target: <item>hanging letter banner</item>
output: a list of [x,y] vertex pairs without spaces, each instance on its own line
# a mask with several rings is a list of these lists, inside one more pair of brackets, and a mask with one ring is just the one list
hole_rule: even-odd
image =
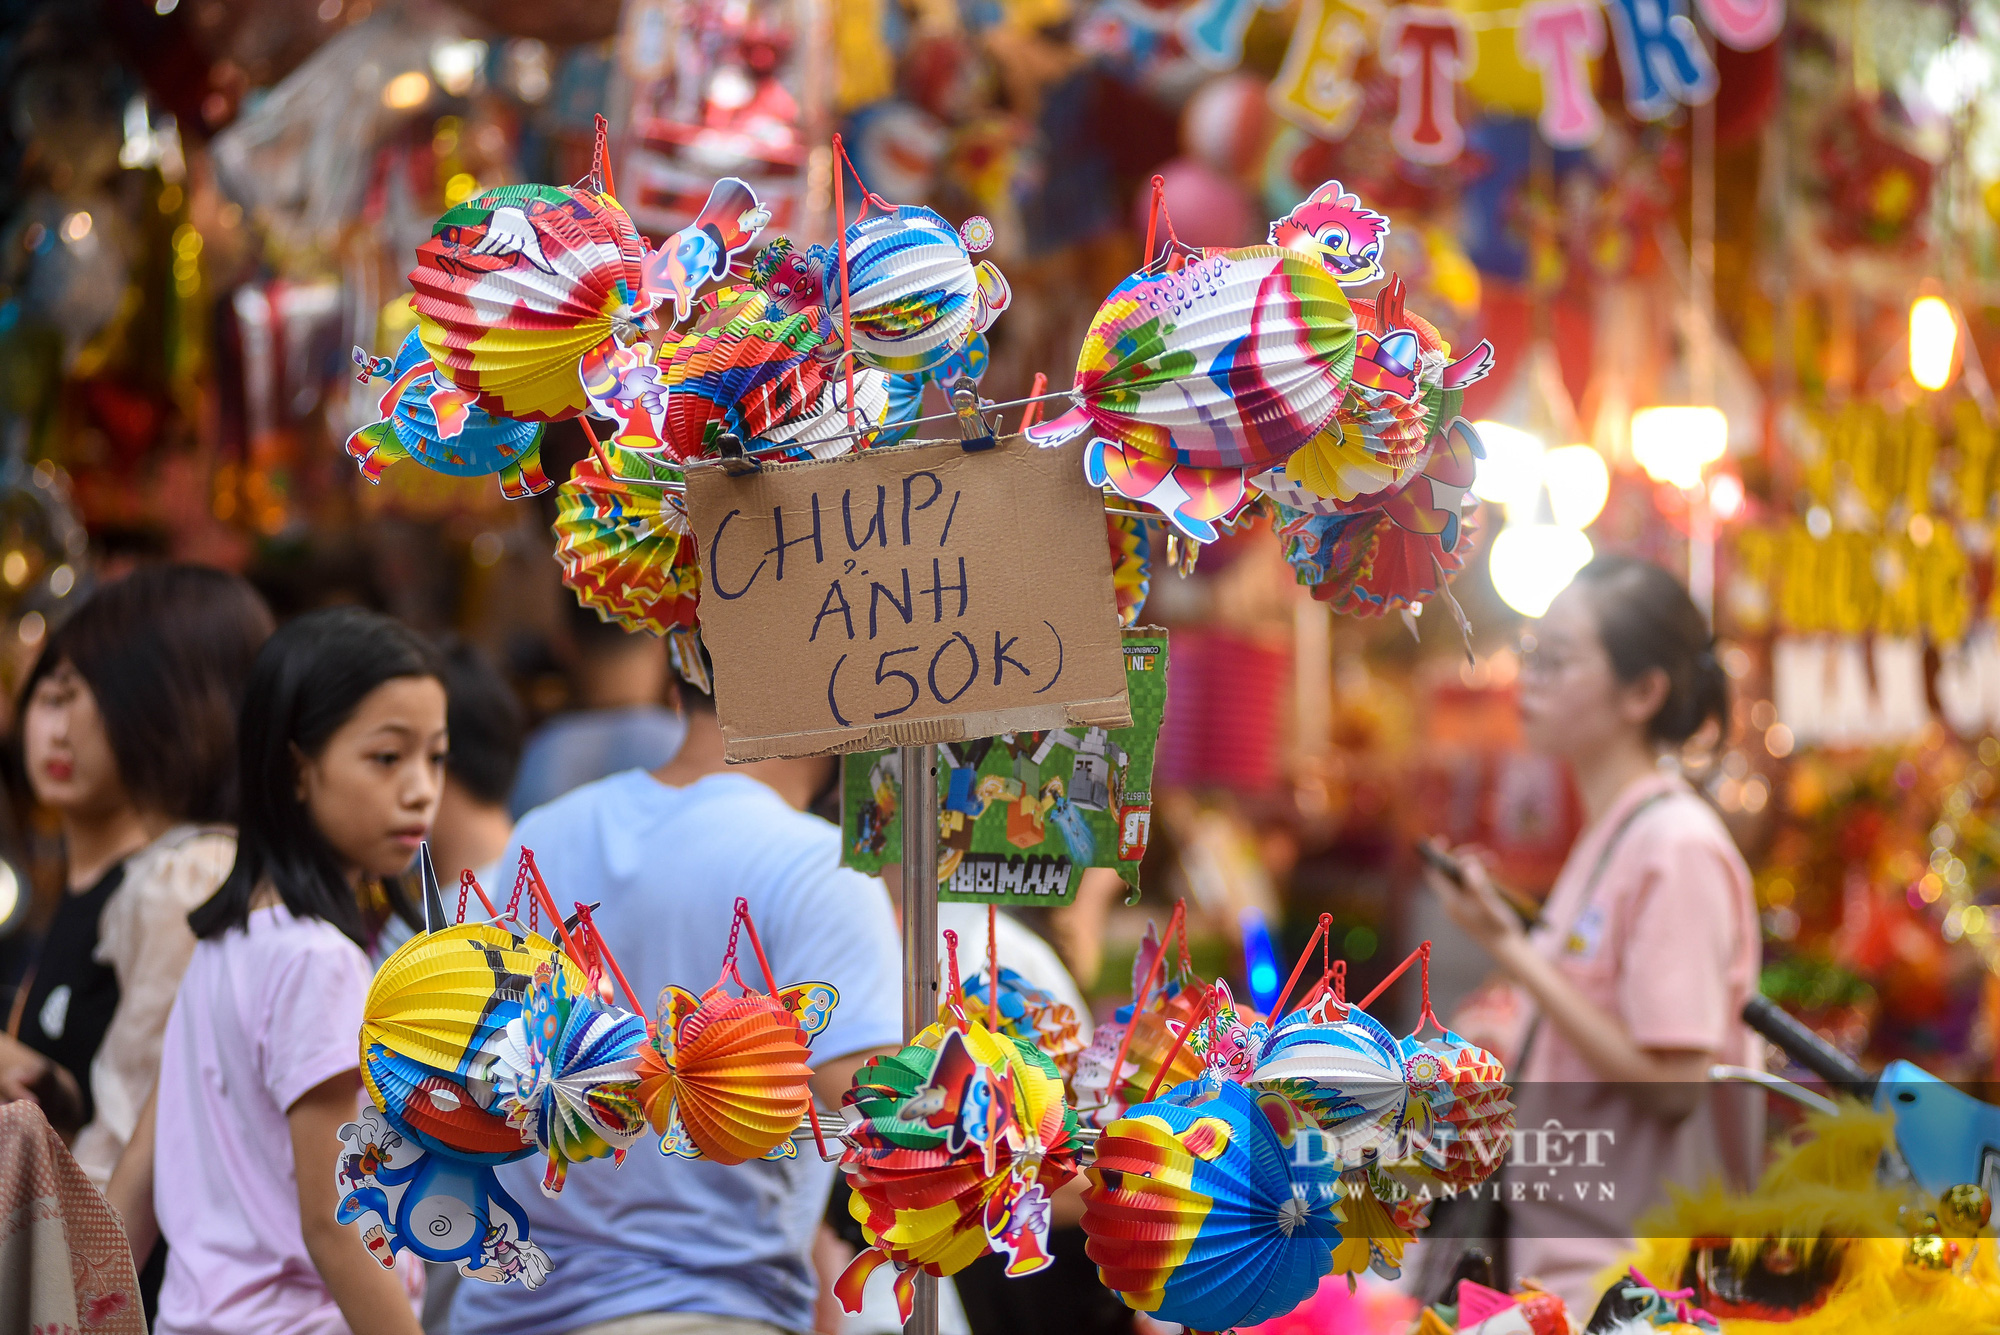
[[1537,123],[1548,144],[1559,149],[1578,149],[1595,143],[1605,124],[1591,85],[1590,62],[1603,54],[1607,38],[1598,0],[1537,0],[1523,7],[1521,23],[1516,35],[1521,60],[1540,74],[1543,100]]
[[1668,115],[1677,104],[1694,105],[1706,102],[1716,92],[1718,77],[1683,0],[1608,0],[1615,32],[1628,110],[1639,120],[1659,120]]
[[1329,140],[1343,139],[1357,122],[1365,95],[1354,74],[1369,45],[1361,14],[1337,0],[1305,0],[1283,66],[1271,84],[1268,95],[1273,110],[1312,133]]
[[1784,0],[1696,0],[1702,17],[1719,42],[1735,50],[1747,52],[1758,49],[1772,41],[1783,30],[1786,14]]
[[1131,722],[1101,495],[1082,475],[1083,440],[1044,450],[1011,436],[985,452],[967,452],[955,443],[864,450],[824,461],[772,465],[740,478],[710,464],[687,471],[687,507],[704,565],[701,632],[715,664],[716,703],[729,761],[808,755],[1073,727],[1120,728]]
[[1379,58],[1384,69],[1398,78],[1397,108],[1391,127],[1391,139],[1399,154],[1413,162],[1436,165],[1455,161],[1464,147],[1464,131],[1457,114],[1458,83],[1473,70],[1477,49],[1465,20],[1452,11],[1404,4],[1391,10],[1383,25]]

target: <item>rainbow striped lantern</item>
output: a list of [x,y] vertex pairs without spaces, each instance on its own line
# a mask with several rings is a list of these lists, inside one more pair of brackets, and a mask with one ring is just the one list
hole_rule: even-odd
[[539,462],[543,425],[494,416],[480,407],[475,394],[458,388],[435,366],[417,331],[411,330],[393,358],[376,358],[356,346],[352,354],[362,382],[378,378],[389,382],[377,405],[383,419],[362,427],[349,437],[345,447],[369,482],[378,484],[384,468],[406,458],[440,474],[465,477],[498,475],[503,497],[518,499],[541,492],[551,485]]
[[628,215],[608,191],[529,184],[491,189],[444,213],[417,252],[417,266],[410,274],[422,345],[455,386],[478,395],[481,406],[493,414],[524,421],[555,421],[582,413],[588,403],[578,367],[585,354],[620,335],[627,342],[652,325],[656,295],[645,282],[646,245]]
[[[865,364],[906,375],[924,372],[948,359],[974,335],[987,329],[1011,301],[1011,289],[997,268],[985,260],[975,264],[965,238],[932,209],[915,206],[901,206],[857,220],[846,229],[845,246],[852,342],[856,357]],[[842,312],[837,292],[830,290],[826,305],[836,316]],[[975,236],[990,242],[990,229]]]
[[1461,1190],[1481,1183],[1496,1170],[1510,1148],[1516,1114],[1504,1066],[1493,1053],[1440,1026],[1438,1037],[1427,1039],[1413,1035],[1399,1041],[1406,1081],[1413,1100],[1422,1102],[1430,1124],[1428,1134],[1413,1142],[1416,1152],[1407,1163],[1420,1176],[1427,1176],[1449,1188]]
[[1336,413],[1353,371],[1356,336],[1354,314],[1333,275],[1309,257],[1267,245],[1215,253],[1171,272],[1133,274],[1101,304],[1083,341],[1072,391],[1075,407],[1025,433],[1036,445],[1053,446],[1089,430],[1097,433],[1086,454],[1086,472],[1093,482],[1155,506],[1186,535],[1204,543],[1218,537],[1217,522],[1239,511],[1249,498],[1247,475],[1269,470],[1308,442]]
[[1200,1331],[1218,1331],[1283,1315],[1313,1295],[1341,1240],[1338,1170],[1298,1135],[1303,1119],[1279,1094],[1259,1095],[1231,1082],[1202,1080],[1180,1085],[1160,1099],[1139,1104],[1103,1132],[1089,1176],[1083,1227],[1102,1282],[1135,1310]]

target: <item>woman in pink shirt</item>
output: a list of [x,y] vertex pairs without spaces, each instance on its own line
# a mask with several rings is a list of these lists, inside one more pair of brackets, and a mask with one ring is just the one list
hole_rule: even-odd
[[1535,926],[1528,929],[1498,895],[1476,858],[1465,856],[1463,884],[1432,871],[1427,878],[1454,920],[1488,952],[1505,983],[1463,1026],[1508,1058],[1524,1136],[1501,1175],[1508,1270],[1559,1292],[1580,1320],[1594,1309],[1610,1268],[1629,1249],[1634,1221],[1674,1183],[1694,1188],[1719,1173],[1742,1182],[1754,1173],[1761,1132],[1758,1100],[1708,1084],[1710,1064],[1757,1065],[1760,1050],[1738,1013],[1757,985],[1761,939],[1748,870],[1714,809],[1683,780],[1673,757],[1712,720],[1726,733],[1729,689],[1705,621],[1675,577],[1644,561],[1607,555],[1589,563],[1524,640],[1518,704],[1528,744],[1569,764],[1587,819]]
[[383,616],[346,607],[307,614],[279,629],[258,655],[247,685],[239,729],[242,812],[236,864],[221,888],[188,918],[198,940],[167,1023],[157,1085],[107,1190],[141,1258],[161,1233],[170,1249],[155,1331],[160,1334],[419,1335],[412,1300],[422,1283],[412,1257],[402,1276],[380,1268],[355,1231],[336,1223],[339,1127],[355,1117],[360,1092],[358,1032],[372,971],[364,950],[363,891],[386,882],[392,897],[433,821],[443,784],[447,702],[435,651],[415,633]]

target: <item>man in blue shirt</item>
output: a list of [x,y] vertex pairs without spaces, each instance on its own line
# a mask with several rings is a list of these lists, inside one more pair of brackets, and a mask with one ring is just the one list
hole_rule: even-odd
[[[593,916],[638,994],[648,1000],[669,982],[702,994],[720,973],[738,895],[745,897],[779,986],[822,980],[840,995],[828,1027],[814,1040],[811,1085],[821,1110],[837,1109],[856,1069],[872,1056],[901,1046],[900,945],[886,892],[878,881],[839,867],[839,829],[804,811],[837,773],[832,757],[727,765],[712,702],[690,689],[683,692],[688,737],[675,758],[655,771],[631,770],[588,785],[526,815],[501,866],[510,872],[522,846],[530,848],[557,901],[601,901]],[[552,1257],[554,1271],[540,1289],[461,1283],[451,1314],[456,1335],[762,1335],[810,1331],[818,1283],[809,1254],[836,1170],[803,1138],[797,1158],[732,1166],[663,1156],[650,1136],[633,1147],[621,1168],[602,1161],[577,1166],[557,1199],[543,1196],[537,1160],[501,1167],[501,1181],[530,1215],[533,1240]],[[746,943],[743,976],[764,985]],[[831,1137],[841,1118],[822,1110],[821,1123]]]

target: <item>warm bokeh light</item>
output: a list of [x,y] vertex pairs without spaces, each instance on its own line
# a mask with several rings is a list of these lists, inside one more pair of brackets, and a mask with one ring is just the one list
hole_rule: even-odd
[[1602,511],[1609,495],[1610,474],[1602,456],[1591,445],[1575,444],[1548,451],[1541,461],[1541,479],[1547,488],[1552,516],[1556,525],[1579,530],[1588,527]]
[[1529,617],[1541,617],[1555,598],[1591,558],[1594,550],[1588,538],[1577,529],[1551,524],[1525,524],[1506,527],[1495,538],[1489,556],[1489,571],[1495,590],[1508,606]]
[[1532,510],[1541,481],[1541,466],[1546,447],[1543,441],[1529,432],[1497,421],[1483,420],[1473,423],[1485,450],[1485,457],[1477,462],[1473,492],[1479,499],[1523,511]]
[[1727,522],[1736,518],[1743,510],[1746,498],[1742,480],[1734,474],[1725,472],[1717,475],[1709,481],[1708,491],[1711,510],[1717,520]]
[[1912,378],[1925,390],[1941,390],[1951,379],[1957,343],[1957,319],[1950,306],[1940,298],[1927,296],[1917,300],[1911,307],[1909,323],[1909,361]]
[[1728,420],[1721,410],[1711,406],[1665,406],[1640,409],[1633,414],[1631,428],[1633,456],[1653,479],[1687,490],[1701,485],[1703,469],[1723,455],[1728,441]]
[[397,75],[384,85],[381,97],[384,106],[396,110],[409,110],[420,106],[430,97],[432,85],[430,79],[420,71],[411,70]]

